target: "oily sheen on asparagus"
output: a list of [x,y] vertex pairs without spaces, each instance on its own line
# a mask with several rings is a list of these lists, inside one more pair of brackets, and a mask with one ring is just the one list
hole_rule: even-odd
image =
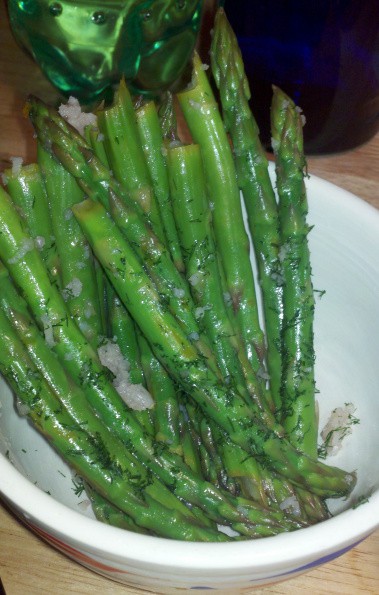
[[[98,520],[132,531],[174,539],[220,542],[265,537],[306,527],[329,517],[325,499],[346,496],[354,487],[356,476],[317,459],[313,331],[314,305],[309,247],[301,112],[279,88],[273,88],[272,133],[276,169],[273,181],[250,106],[250,95],[240,51],[223,9],[218,10],[214,25],[209,68],[194,53],[191,82],[174,96],[168,92],[156,99],[135,98],[121,80],[111,104],[98,104],[84,126],[75,128],[66,107],[58,110],[31,96],[25,108],[36,132],[37,162],[7,169],[0,189],[0,324],[5,342],[0,354],[0,370],[32,423],[81,478]],[[185,138],[177,124],[178,109],[187,131]],[[240,191],[248,214],[245,225]],[[219,92],[219,102],[212,91],[212,80]]]

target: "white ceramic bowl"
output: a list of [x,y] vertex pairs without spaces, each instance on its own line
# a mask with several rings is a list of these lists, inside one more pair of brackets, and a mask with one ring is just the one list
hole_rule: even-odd
[[[82,564],[117,581],[166,594],[175,593],[185,589],[207,590],[212,589],[236,593],[244,588],[287,579],[339,556],[373,532],[379,524],[379,433],[377,429],[379,421],[379,212],[354,196],[313,176],[308,182],[310,209],[309,222],[316,225],[309,237],[312,256],[315,289],[325,290],[326,294],[317,302],[315,327],[316,371],[321,428],[333,408],[350,402],[355,405],[360,424],[354,426],[353,434],[345,439],[343,450],[329,462],[349,470],[357,469],[358,479],[357,486],[349,499],[331,502],[331,510],[335,516],[321,524],[290,533],[255,541],[221,544],[187,543],[139,535],[101,524],[93,518],[84,496],[75,495],[70,471],[57,455],[14,409],[12,396],[1,379],[0,456],[0,495],[30,527],[54,546]],[[355,508],[354,502],[367,495],[369,501]]]

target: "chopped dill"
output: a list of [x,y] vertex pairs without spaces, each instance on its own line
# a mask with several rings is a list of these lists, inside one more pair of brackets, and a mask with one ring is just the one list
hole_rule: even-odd
[[364,504],[369,502],[369,496],[371,495],[360,495],[355,501],[352,506],[352,509],[355,509]]
[[75,481],[74,479],[72,480],[74,487],[71,489],[74,491],[75,495],[79,497],[84,493],[85,489],[83,482],[81,480]]

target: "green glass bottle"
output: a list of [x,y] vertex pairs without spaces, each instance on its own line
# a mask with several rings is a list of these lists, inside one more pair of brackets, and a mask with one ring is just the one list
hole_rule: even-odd
[[195,47],[201,19],[202,0],[106,0],[102,2],[90,0],[8,0],[9,18],[14,37],[33,57],[47,77],[64,95],[73,95],[85,103],[91,103],[103,94],[124,76],[134,92],[153,96],[170,87],[181,77]]

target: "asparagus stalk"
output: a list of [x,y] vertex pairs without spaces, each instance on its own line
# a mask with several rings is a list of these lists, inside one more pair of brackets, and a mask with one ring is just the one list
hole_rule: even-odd
[[172,259],[177,269],[183,272],[184,268],[178,236],[172,209],[165,156],[165,148],[157,110],[155,102],[152,101],[145,103],[136,110],[136,119],[142,146],[157,201],[166,239],[166,244],[168,248]]
[[59,269],[59,264],[48,206],[46,192],[44,187],[40,169],[37,163],[22,166],[19,171],[5,170],[6,188],[14,203],[18,208],[27,222],[28,227],[31,235],[38,245],[42,257],[45,263],[52,280],[58,281]]
[[[252,402],[248,404],[235,392],[220,384],[204,360],[193,347],[172,316],[164,309],[155,290],[126,241],[101,205],[87,200],[74,207],[74,212],[96,254],[120,297],[149,341],[156,355],[167,368],[173,377],[201,406],[204,412],[226,431],[232,442],[240,446],[250,454],[262,459],[281,475],[321,496],[338,496],[351,490],[355,481],[354,475],[318,462],[296,451],[285,438],[283,430],[269,415],[262,411]],[[143,299],[144,309],[139,306]]]
[[160,294],[165,301],[171,313],[176,317],[187,336],[200,352],[207,357],[214,370],[217,371],[217,364],[205,336],[201,332],[195,316],[195,308],[191,296],[188,283],[179,272],[171,259],[166,246],[161,243],[146,225],[142,224],[136,213],[131,212],[116,194],[110,191],[109,201],[111,214],[119,229],[132,245],[139,256]]
[[62,292],[71,314],[76,320],[88,340],[96,346],[99,337],[103,335],[102,321],[93,255],[86,239],[72,214],[71,209],[72,205],[83,200],[83,193],[73,177],[66,171],[67,170],[39,145],[38,150],[38,159],[46,190],[53,232],[60,264],[60,273]]
[[206,480],[219,487],[223,487],[227,489],[227,474],[217,446],[215,445],[211,429],[202,415],[199,420],[192,418],[187,423],[192,425],[192,432],[195,438],[199,436],[197,443],[199,455],[199,462],[201,466],[202,473]]
[[[200,318],[208,335],[225,383],[233,387],[241,394],[247,396],[246,379],[251,393],[254,397],[259,389],[253,372],[237,337],[228,315],[223,294],[217,257],[211,226],[211,211],[207,199],[205,183],[199,145],[187,145],[168,150],[169,175],[175,214],[186,267],[187,276],[192,280],[191,288]],[[233,477],[243,478],[244,493],[266,504],[265,487],[268,483],[268,477],[263,478],[256,462],[235,446],[231,448],[224,439],[217,428],[213,428],[215,441],[221,451],[223,459],[229,474]],[[209,439],[214,437],[205,435]]]
[[179,423],[180,417],[179,405],[176,392],[176,388],[167,372],[154,355],[144,336],[139,332],[138,341],[139,347],[141,351],[141,362],[144,372],[148,389],[155,401],[154,412],[155,435],[156,440],[166,443],[171,451],[183,456],[183,450],[181,442]]
[[315,406],[314,353],[313,337],[314,297],[311,276],[311,267],[307,236],[310,229],[307,223],[307,201],[304,180],[305,159],[303,149],[303,140],[301,115],[290,98],[278,88],[274,87],[271,113],[272,125],[272,134],[276,158],[277,186],[279,197],[279,211],[283,260],[284,294],[284,313],[282,342],[283,360],[282,383],[282,422],[290,441],[300,450],[314,457],[317,457],[317,426]]
[[127,194],[120,184],[112,177],[108,168],[101,160],[95,157],[90,145],[79,132],[61,117],[58,112],[35,97],[30,97],[25,108],[35,128],[38,140],[41,146],[59,161],[77,180],[85,194],[91,193],[92,198],[99,200],[108,207],[108,196],[110,187],[123,196]]
[[117,343],[123,356],[129,362],[129,370],[131,381],[136,384],[145,384],[145,380],[141,364],[141,355],[137,337],[135,323],[115,292],[112,286],[109,285],[109,290],[108,299],[109,303],[110,335]]
[[279,411],[281,403],[280,395],[281,381],[281,326],[283,314],[283,284],[281,272],[279,222],[276,199],[268,169],[268,161],[259,139],[259,130],[249,106],[250,92],[241,54],[236,37],[228,21],[224,11],[221,7],[216,14],[211,47],[211,64],[213,77],[219,90],[225,126],[231,136],[239,186],[243,193],[256,258],[263,305],[267,346],[267,366],[270,382],[270,392],[275,409]]
[[113,105],[97,111],[98,128],[104,134],[104,144],[110,167],[114,173],[115,177],[138,201],[152,228],[159,238],[164,242],[165,238],[161,216],[156,199],[154,195],[152,182],[149,169],[145,157],[141,142],[133,103],[124,79],[122,79],[114,95]]
[[160,125],[163,137],[167,145],[171,142],[177,142],[179,139],[178,134],[176,113],[174,103],[174,97],[172,93],[167,90],[160,99],[158,106],[158,113]]
[[163,442],[167,445],[170,451],[180,455],[191,470],[201,476],[202,472],[196,444],[187,422],[187,415],[183,403],[180,403],[179,389],[165,369],[155,356],[149,344],[143,334],[139,331],[138,340],[142,355],[141,359],[149,390],[155,400],[154,412],[155,434],[156,440]]
[[150,535],[153,533],[137,525],[132,518],[111,504],[97,492],[87,483],[85,486],[85,491],[91,502],[92,508],[97,520],[113,526],[131,531],[135,533]]
[[109,167],[109,163],[106,151],[104,142],[105,138],[103,134],[99,131],[97,127],[93,125],[87,125],[84,130],[84,137],[89,145],[92,149],[97,158],[105,167]]
[[214,204],[213,219],[217,248],[220,253],[229,292],[231,296],[238,329],[244,342],[247,355],[256,372],[260,370],[264,364],[265,348],[264,336],[260,326],[254,280],[250,260],[249,240],[244,225],[241,207],[240,194],[236,179],[236,174],[231,150],[214,95],[199,57],[195,54],[193,62],[193,77],[191,86],[178,94],[178,99],[194,141],[201,146],[210,198]]
[[[168,149],[168,165],[170,185],[175,217],[186,267],[186,274],[190,281],[190,288],[196,307],[195,313],[209,338],[225,383],[230,383],[242,394],[246,393],[245,378],[240,359],[244,360],[244,354],[226,310],[225,299],[221,286],[219,266],[211,222],[212,214],[207,195],[205,178],[199,145],[187,145]],[[255,384],[254,374],[251,383]]]
[[[145,377],[143,371],[141,363],[141,355],[137,337],[137,330],[134,322],[130,316],[124,305],[119,299],[112,286],[106,280],[109,327],[109,331],[111,339],[118,347],[128,368],[129,379],[132,384],[146,387]],[[155,406],[133,412],[135,416],[146,432],[153,436],[154,430],[154,425],[153,421]]]
[[[95,259],[94,266],[98,296],[99,312],[101,327],[105,336],[108,331],[108,318],[109,314],[108,310],[107,287],[106,278],[98,262]],[[108,169],[109,165],[104,145],[104,138],[95,125],[87,125],[84,130],[84,136],[87,142],[91,147],[98,160]]]

